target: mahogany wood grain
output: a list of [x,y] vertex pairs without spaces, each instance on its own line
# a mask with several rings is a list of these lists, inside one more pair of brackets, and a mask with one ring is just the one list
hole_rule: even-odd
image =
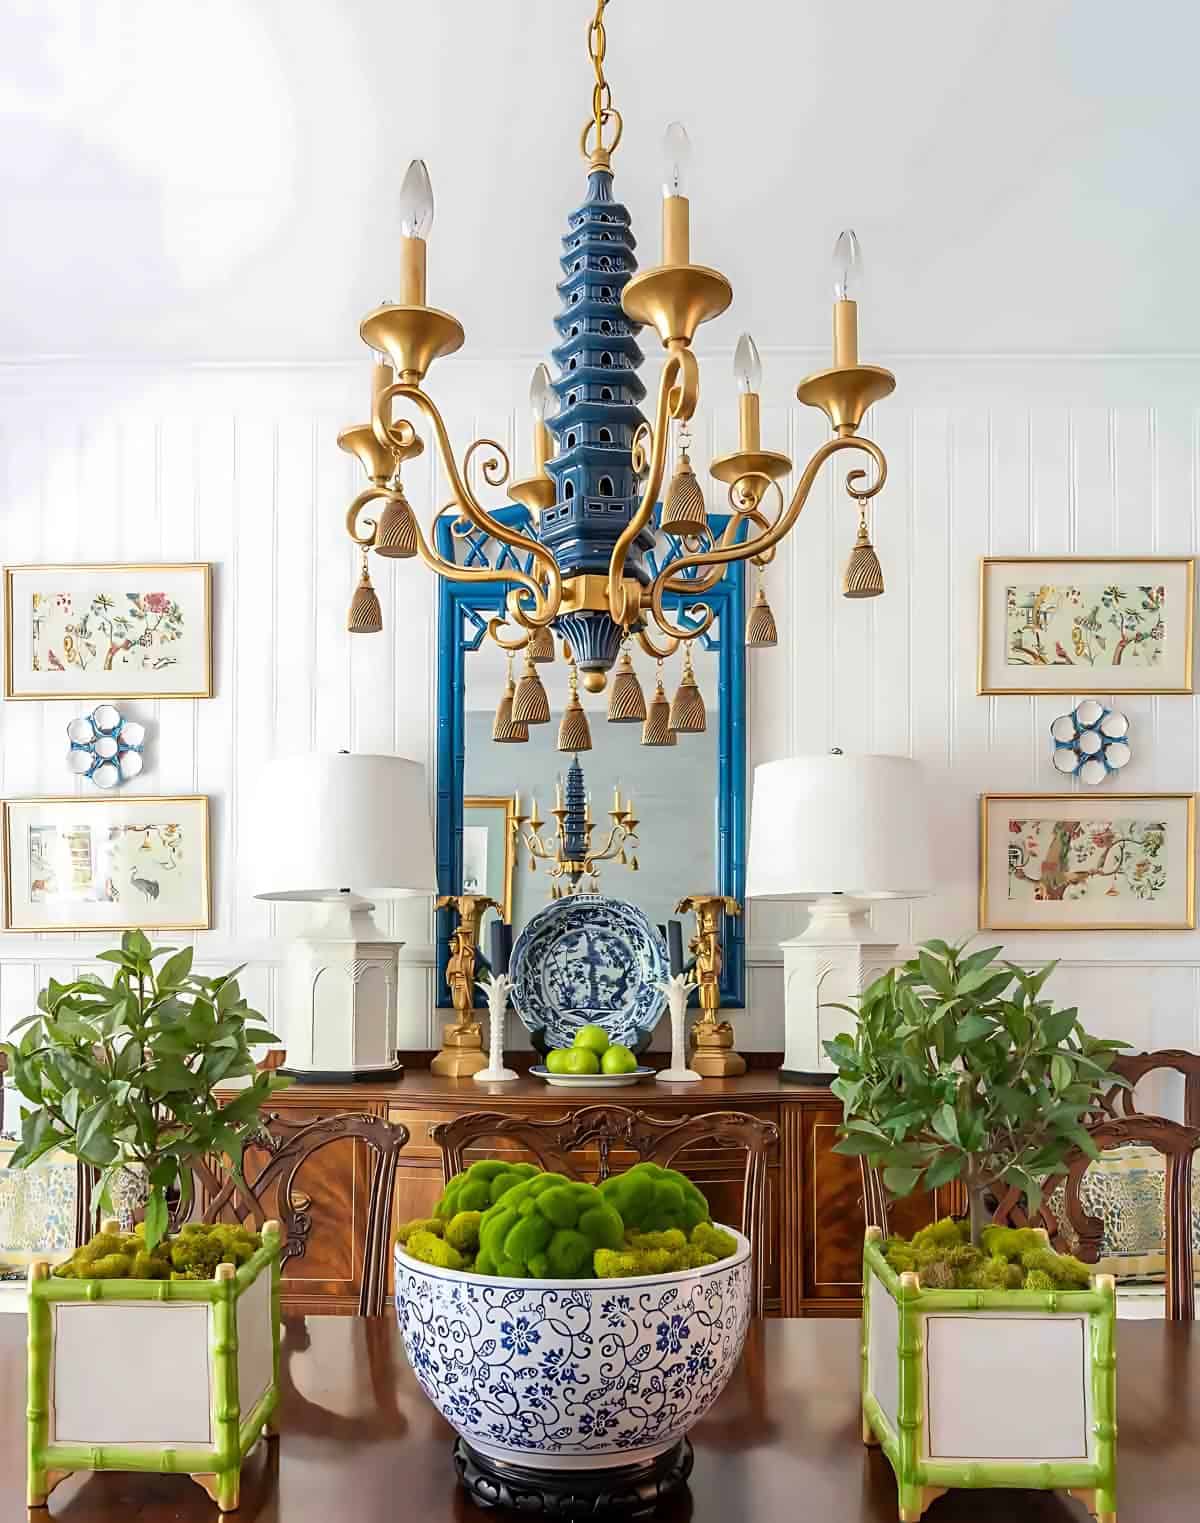
[[[281,1437],[257,1448],[246,1463],[238,1519],[245,1523],[397,1523],[483,1523],[484,1517],[459,1492],[451,1466],[451,1432],[424,1397],[405,1359],[391,1318],[288,1318],[283,1336]],[[844,1523],[895,1523],[896,1484],[882,1451],[862,1446],[859,1404],[859,1326],[857,1321],[814,1318],[754,1323],[743,1359],[723,1396],[691,1433],[697,1457],[688,1490],[660,1511],[661,1523],[793,1523],[800,1517]],[[1120,1523],[1179,1523],[1194,1516],[1200,1488],[1200,1337],[1189,1324],[1136,1320],[1117,1324]],[[185,1476],[113,1473],[69,1477],[31,1518],[50,1517],[73,1523],[213,1523],[217,1513],[205,1495]],[[0,1519],[24,1519],[25,1320],[7,1315],[0,1323]],[[947,1493],[928,1515],[935,1523],[1087,1523],[1082,1508],[1062,1493],[977,1491]]]

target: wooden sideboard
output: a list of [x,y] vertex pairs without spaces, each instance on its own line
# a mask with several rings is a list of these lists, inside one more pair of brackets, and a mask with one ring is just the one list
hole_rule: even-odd
[[[564,1117],[589,1104],[617,1102],[658,1118],[678,1119],[716,1109],[737,1109],[774,1122],[780,1131],[768,1168],[766,1287],[768,1312],[779,1315],[858,1315],[864,1223],[858,1159],[832,1152],[842,1108],[826,1089],[784,1084],[773,1068],[671,1088],[648,1082],[626,1088],[564,1091],[527,1077],[500,1086],[436,1077],[423,1068],[409,1067],[400,1081],[384,1084],[294,1085],[273,1098],[272,1107],[297,1122],[345,1111],[367,1112],[406,1125],[411,1135],[398,1164],[394,1208],[396,1223],[429,1214],[442,1187],[441,1154],[429,1135],[430,1126],[473,1110],[518,1112],[542,1119]],[[365,1223],[369,1160],[364,1144],[349,1140],[325,1147],[303,1166],[296,1185],[308,1198],[312,1225],[304,1256],[287,1262],[283,1284],[283,1306],[290,1311],[351,1313],[356,1309],[361,1267],[358,1258]],[[704,1189],[717,1220],[737,1220],[740,1210],[742,1154],[702,1145],[681,1155],[680,1166]],[[894,1207],[896,1231],[912,1231],[935,1215],[933,1200],[917,1196]],[[636,1160],[613,1153],[609,1161],[616,1170]],[[252,1179],[256,1160],[249,1150],[245,1165]],[[489,1143],[474,1155],[486,1156],[499,1150]],[[936,1215],[949,1211],[949,1200],[939,1200]]]

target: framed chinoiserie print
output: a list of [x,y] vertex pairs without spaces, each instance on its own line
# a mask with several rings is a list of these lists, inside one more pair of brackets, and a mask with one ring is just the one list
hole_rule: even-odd
[[69,796],[11,799],[3,804],[4,926],[9,931],[160,930],[208,929],[211,924],[208,800],[206,796],[117,798]]
[[1195,928],[1195,794],[1106,794],[1097,798],[1076,793],[1004,794],[981,796],[980,928],[1003,930],[1186,930]]
[[981,562],[978,685],[980,694],[1099,693],[1189,694],[1193,692],[1195,557],[1066,556],[984,557]]
[[4,572],[5,696],[10,699],[211,697],[213,693],[211,568],[208,563],[141,565],[115,564],[10,566]]

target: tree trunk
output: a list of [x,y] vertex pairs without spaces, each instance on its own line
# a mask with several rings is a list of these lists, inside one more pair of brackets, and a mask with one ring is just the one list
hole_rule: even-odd
[[984,1187],[969,1189],[969,1215],[971,1242],[975,1246],[981,1246],[981,1236],[984,1229],[990,1224],[991,1214],[986,1203]]

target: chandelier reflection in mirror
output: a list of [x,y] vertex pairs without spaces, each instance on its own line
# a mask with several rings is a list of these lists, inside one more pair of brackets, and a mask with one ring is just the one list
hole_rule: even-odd
[[[749,334],[737,343],[734,366],[739,393],[739,449],[710,462],[709,474],[726,488],[731,512],[719,533],[710,527],[703,493],[690,460],[689,425],[699,402],[699,367],[691,347],[696,330],[731,304],[732,287],[719,271],[692,262],[686,177],[691,145],[679,122],[665,131],[661,263],[637,274],[629,212],[613,198],[612,156],[622,137],[622,120],[604,75],[606,0],[599,0],[587,36],[595,77],[591,112],[580,142],[589,166],[586,200],[569,218],[563,248],[554,378],[539,364],[530,389],[533,424],[532,473],[514,481],[505,449],[486,437],[470,443],[459,464],[440,411],[423,384],[433,362],[461,348],[465,331],[453,316],[426,304],[426,242],[433,220],[433,194],[423,161],[411,163],[401,190],[401,299],[368,313],[359,331],[375,355],[370,423],[343,430],[338,443],[360,461],[370,482],[347,510],[347,530],[363,554],[347,627],[355,634],[381,630],[381,609],[370,578],[369,555],[415,557],[446,578],[508,584],[504,610],[487,625],[490,639],[523,659],[520,679],[501,696],[495,739],[520,741],[552,715],[538,666],[555,658],[554,632],[572,669],[572,688],[600,694],[617,666],[607,714],[612,723],[644,719],[643,744],[674,744],[676,734],[704,729],[705,712],[690,660],[691,644],[709,628],[715,614],[704,598],[733,562],[749,560],[760,573],[745,632],[748,646],[773,647],[779,638],[760,574],[799,517],[826,460],[844,449],[864,452],[874,470],[851,469],[844,486],[858,513],[858,531],[842,583],[847,598],[880,595],[884,581],[870,537],[868,506],[884,485],[887,461],[878,445],[857,432],[868,408],[895,389],[890,371],[859,363],[856,297],[862,262],[854,232],[843,232],[834,247],[833,366],[800,381],[796,397],[826,414],[833,432],[805,464],[788,501],[779,482],[793,469],[787,455],[763,448],[760,433],[761,361]],[[424,532],[403,490],[402,467],[425,449],[408,411],[425,417],[452,495]],[[665,352],[650,423],[643,414],[641,329],[655,331]],[[653,722],[661,688],[661,661],[684,646],[683,677],[665,724]],[[526,527],[486,510],[471,485],[476,462],[484,482],[527,509]],[[632,641],[659,664],[659,688],[649,708],[629,658]],[[477,549],[458,562],[438,552],[434,529],[449,514],[453,538]],[[673,428],[678,462],[660,502]],[[672,555],[651,556],[662,537],[674,542]],[[494,562],[476,551],[490,539],[499,547]],[[586,727],[586,719],[568,714],[568,729]]]

